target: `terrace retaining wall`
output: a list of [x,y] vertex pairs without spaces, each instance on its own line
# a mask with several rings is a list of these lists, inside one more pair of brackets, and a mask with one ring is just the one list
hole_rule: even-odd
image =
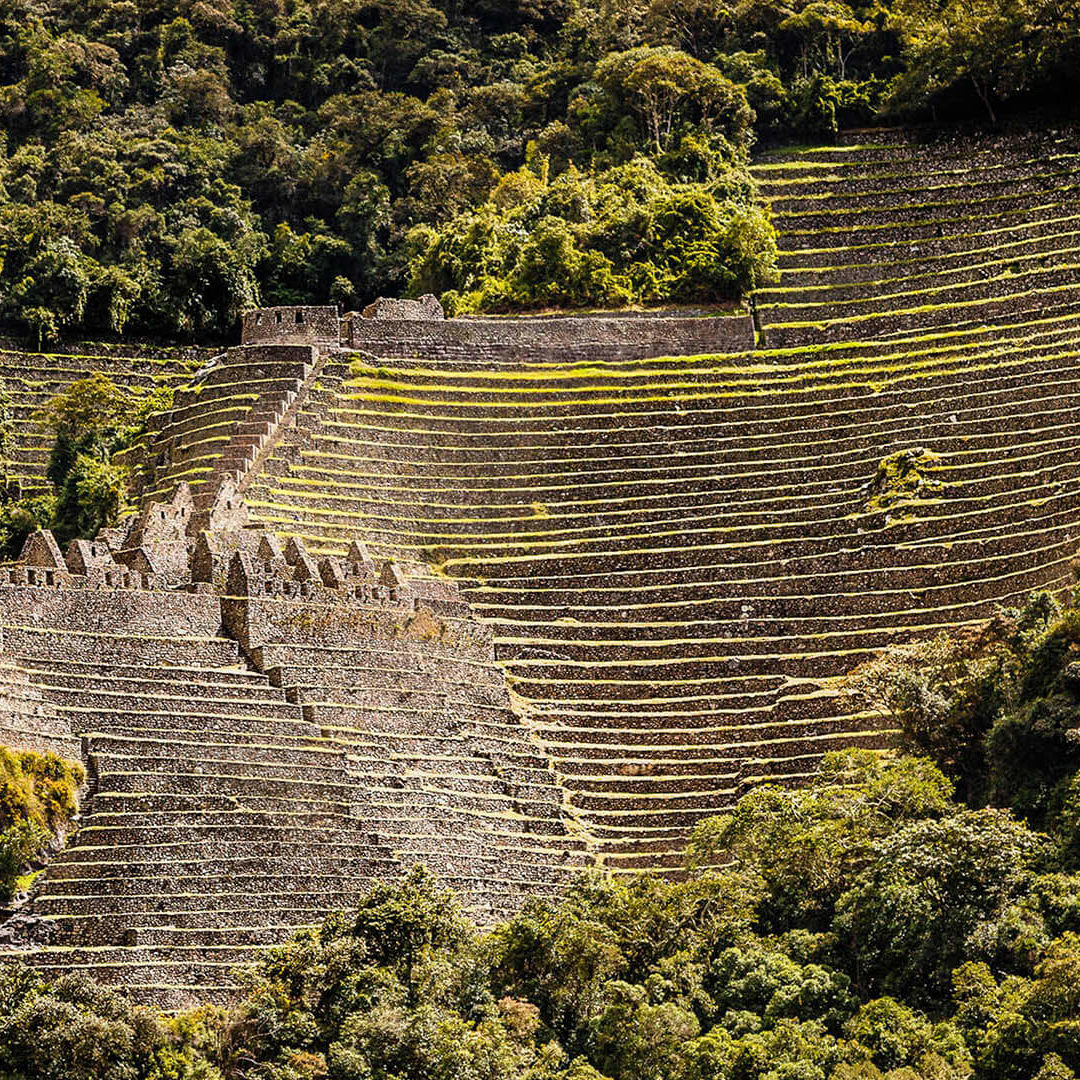
[[669,355],[689,355],[746,351],[754,347],[754,323],[749,315],[715,316],[627,316],[461,318],[438,321],[391,322],[346,316],[342,326],[342,346],[368,351],[380,357],[411,357],[465,359],[478,364],[490,360],[566,358],[577,351],[583,363],[591,359],[627,360]]
[[142,637],[215,637],[221,628],[219,600],[215,595],[122,589],[61,588],[9,585],[0,587],[0,620],[3,624],[91,633],[110,632]]

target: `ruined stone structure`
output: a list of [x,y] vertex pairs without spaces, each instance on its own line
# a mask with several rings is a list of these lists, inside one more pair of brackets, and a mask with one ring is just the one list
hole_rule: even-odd
[[585,858],[585,847],[546,758],[512,709],[488,629],[472,617],[453,583],[370,555],[359,538],[340,556],[309,554],[301,540],[246,527],[246,507],[228,482],[201,514],[184,482],[168,502],[151,501],[120,528],[60,550],[50,532],[32,534],[19,561],[0,577],[0,740],[84,760],[90,779],[78,832],[41,881],[35,896],[5,927],[6,940],[45,971],[85,969],[168,1006],[229,990],[232,967],[304,924],[347,906],[378,878],[399,876],[408,864],[421,860],[454,884],[481,919],[508,913],[527,895],[555,890]]
[[421,357],[481,366],[490,362],[547,359],[573,363],[584,354],[593,359],[630,360],[665,355],[686,355],[754,348],[754,326],[749,314],[707,315],[690,313],[620,314],[573,316],[469,317],[447,320],[436,298],[425,297],[418,301],[381,298],[359,313],[352,312],[339,317],[334,307],[280,307],[248,312],[243,319],[242,343],[247,346],[293,342],[371,352],[382,357]]
[[398,321],[440,321],[446,317],[439,300],[434,295],[428,294],[418,300],[385,298],[380,298],[365,308],[362,313],[363,319],[378,319]]
[[[228,966],[421,858],[442,872],[483,918],[510,910],[528,893],[557,890],[583,864],[626,870],[677,867],[689,829],[763,780],[799,781],[830,747],[889,745],[895,733],[844,693],[843,676],[888,643],[978,621],[1036,589],[1066,590],[1080,539],[1075,403],[1080,393],[1080,289],[1071,212],[1080,147],[1075,135],[920,145],[893,131],[756,165],[781,233],[781,281],[756,293],[756,327],[749,317],[643,316],[447,320],[431,303],[378,302],[359,314],[327,308],[271,308],[245,316],[241,344],[204,361],[138,452],[140,513],[62,554],[48,534],[35,535],[0,587],[0,736],[83,758],[91,780],[81,826],[29,905],[4,930],[44,968],[82,966],[166,1004],[229,987]],[[876,485],[881,460],[916,448],[926,463],[926,484],[886,501]],[[995,195],[977,222],[967,207],[991,186]]]

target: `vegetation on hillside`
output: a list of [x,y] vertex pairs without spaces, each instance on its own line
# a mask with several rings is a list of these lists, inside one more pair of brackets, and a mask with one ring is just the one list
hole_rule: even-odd
[[76,793],[86,777],[81,764],[64,760],[53,754],[0,747],[0,901],[9,901],[17,890],[29,865],[43,856],[49,847],[61,840],[68,829],[77,810]]
[[773,246],[743,166],[753,139],[814,138],[900,110],[993,116],[1011,100],[1070,99],[1080,65],[1077,7],[1045,0],[749,0],[623,0],[596,4],[577,0],[454,0],[144,0],[6,0],[0,7],[0,117],[9,136],[0,157],[0,314],[42,339],[69,330],[227,334],[242,307],[259,302],[355,302],[378,293],[435,289],[456,309],[728,300],[770,276]]
[[796,791],[765,785],[745,795],[730,814],[704,821],[692,836],[686,880],[582,878],[560,902],[534,899],[515,918],[482,935],[427,872],[417,869],[400,886],[377,886],[354,915],[337,917],[270,952],[247,977],[243,999],[227,1010],[208,1007],[167,1021],[75,976],[47,984],[17,965],[0,971],[0,1076],[179,1080],[879,1080],[1071,1080],[1080,1068],[1080,849],[1076,803],[1080,766],[1075,737],[1080,696],[1073,659],[1080,645],[1080,613],[1040,596],[966,638],[890,653],[858,676],[852,691],[888,703],[926,757],[848,750],[826,756],[812,785]]
[[1080,609],[1061,605],[1049,594],[1038,593],[1022,609],[1002,611],[988,623],[921,642],[891,646],[852,676],[849,688],[868,707],[878,709],[901,727],[911,750],[931,756],[957,786],[962,798],[972,807],[989,804],[1008,808],[1035,828],[1051,832],[1065,862],[1080,854]]
[[[53,491],[23,495],[5,480],[0,489],[0,559],[17,559],[27,536],[37,529],[52,529],[62,547],[75,537],[93,537],[101,527],[114,524],[127,503],[130,484],[130,468],[114,459],[119,452],[132,446],[145,432],[151,414],[169,408],[174,389],[166,384],[146,393],[120,387],[99,371],[74,382],[52,397],[39,411],[35,420],[52,440],[47,475]],[[0,458],[6,459],[8,453],[0,448]]]

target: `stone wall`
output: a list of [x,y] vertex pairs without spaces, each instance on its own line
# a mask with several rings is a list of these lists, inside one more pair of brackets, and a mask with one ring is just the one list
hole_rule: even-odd
[[332,306],[311,306],[298,305],[255,309],[245,312],[242,321],[241,340],[244,345],[273,343],[337,344],[339,336],[339,320],[337,308]]
[[481,363],[491,360],[571,359],[576,352],[583,363],[593,359],[626,360],[669,355],[692,355],[753,350],[755,342],[753,323],[749,315],[719,316],[594,316],[479,318],[402,322],[381,321],[349,315],[342,322],[342,346],[368,351],[380,357],[418,357]]
[[221,602],[223,623],[226,630],[251,654],[268,645],[300,641],[323,648],[345,649],[373,641],[448,646],[463,654],[487,660],[494,658],[492,636],[485,626],[470,619],[447,619],[416,605],[416,601],[396,603],[387,599],[366,604],[327,600],[244,597],[224,597]]
[[[189,479],[198,509],[206,510],[228,477],[239,489],[264,452],[294,418],[328,353],[313,343],[293,340],[274,343],[247,344],[229,349],[186,388],[177,393],[172,409],[155,417],[139,451],[130,454],[128,462],[137,466],[139,493],[152,499],[167,495],[180,479]],[[274,309],[248,313],[247,322],[262,315],[271,328]],[[322,345],[337,343],[337,316],[333,309],[324,309],[333,315],[332,339]],[[282,325],[291,330],[298,327],[287,318]]]
[[6,624],[17,623],[22,626],[54,628],[74,634],[114,632],[150,637],[169,636],[211,637],[217,634],[222,624],[217,596],[117,588],[85,588],[7,585],[0,585],[0,619]]
[[363,319],[375,319],[405,321],[428,320],[441,320],[446,317],[438,298],[431,294],[427,294],[416,300],[382,297],[365,307],[362,313]]
[[755,347],[754,323],[748,314],[718,316],[685,314],[608,314],[569,316],[468,317],[445,320],[434,296],[415,301],[380,299],[360,312],[351,312],[339,319],[335,308],[297,306],[255,309],[243,316],[242,339],[243,345],[302,344],[365,350],[382,357],[418,357],[472,363],[570,359],[619,361],[671,355],[675,356],[749,351]]
[[55,714],[39,689],[33,685],[28,674],[6,660],[0,663],[0,745],[13,749],[53,753],[70,760],[81,760],[81,742],[73,733],[69,724]]

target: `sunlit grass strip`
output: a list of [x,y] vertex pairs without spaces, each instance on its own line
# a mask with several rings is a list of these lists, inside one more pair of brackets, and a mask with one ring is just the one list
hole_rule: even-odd
[[[951,233],[941,237],[928,237],[926,241],[934,242],[971,240],[1007,233],[1015,233],[1024,228],[1049,229],[1053,226],[1080,224],[1080,214],[1068,214],[1056,218],[1048,216],[1045,212],[1061,209],[1057,203],[1029,209],[1040,212],[1030,221],[1010,222],[1004,225],[964,232]],[[876,240],[871,242],[805,248],[785,247],[781,253],[782,257],[792,258],[816,255],[864,251],[868,252],[895,248],[896,240]],[[940,224],[970,224],[971,218],[954,218],[948,221],[910,222],[903,224],[902,228],[928,227]],[[821,235],[829,230],[788,231],[784,236]],[[900,227],[888,224],[877,227],[884,230]],[[1009,215],[1003,214],[990,220],[996,222]],[[851,231],[844,228],[838,228],[832,231],[838,233]],[[1027,213],[1026,209],[1009,213]],[[860,232],[870,231],[864,227]]]
[[[1019,239],[1006,243],[977,248],[960,249],[941,254],[925,254],[905,259],[876,260],[842,264],[810,266],[781,266],[778,271],[781,279],[797,275],[818,276],[850,271],[885,270],[895,267],[920,266],[944,262],[960,264],[960,269],[968,269],[968,259],[990,253],[995,254],[1017,248],[1035,248],[1031,253],[1008,256],[982,264],[972,264],[972,268],[982,265],[988,266],[1015,260],[1035,259],[1053,253],[1053,249],[1043,246],[1080,237],[1080,232],[1070,231]],[[892,280],[906,280],[904,276],[893,278],[859,278],[849,282],[830,282],[820,288],[831,288],[836,285],[871,286]],[[798,287],[808,289],[816,287],[797,285],[786,286],[782,285],[759,290],[756,295]],[[821,253],[843,254],[848,248],[828,248]],[[943,269],[935,272],[942,274],[956,271]],[[909,279],[918,275],[906,275]]]
[[[932,375],[941,376],[973,375],[1023,363],[1018,358],[1005,363],[982,361],[965,365],[959,364],[954,354],[934,362],[896,363],[841,370],[829,377],[828,373],[815,372],[779,377],[768,382],[753,379],[743,383],[728,380],[712,383],[678,382],[628,389],[617,395],[602,387],[591,397],[573,396],[544,403],[544,397],[568,391],[543,387],[529,390],[530,396],[497,401],[497,408],[529,410],[549,405],[557,408],[664,403],[718,402],[723,400],[779,397],[777,386],[794,387],[801,394],[849,389],[868,389],[876,393]],[[350,392],[346,401],[461,410],[478,412],[491,406],[491,402],[479,400],[480,391],[470,394],[469,388],[454,387],[454,392],[464,395],[462,400],[414,396],[418,388],[404,382],[394,382],[392,392],[386,384],[372,384],[371,392]],[[825,325],[811,322],[772,324],[774,328]],[[1058,361],[1078,354],[1074,352],[1062,352],[1047,358]],[[521,394],[520,388],[507,388],[503,393]],[[873,318],[878,316],[853,316],[851,320]],[[486,422],[499,422],[497,417],[485,417]],[[517,422],[508,416],[503,422]]]
[[[407,517],[401,520],[389,519],[381,528],[369,517],[304,507],[298,518],[308,528],[321,527],[344,540],[354,532],[385,532],[403,543],[425,548],[437,547],[441,554],[491,555],[502,550],[556,551],[565,549],[584,550],[589,545],[615,541],[624,542],[676,535],[690,537],[713,536],[736,536],[747,533],[766,534],[765,543],[793,543],[797,538],[779,535],[769,538],[768,533],[789,533],[799,523],[799,514],[790,512],[777,520],[751,525],[711,525],[707,528],[678,527],[683,517],[676,513],[667,521],[628,522],[616,533],[610,523],[590,527],[586,536],[558,529],[537,533],[489,532],[484,518],[464,519],[462,524],[475,527],[448,533],[409,529]],[[1025,502],[1021,496],[1028,491],[1044,493],[1048,488],[1045,483],[1025,489],[1004,491],[991,496],[954,497],[906,503],[894,508],[902,527],[950,522],[958,524],[1000,515],[1003,509],[1039,506],[1055,501],[1070,500],[1063,508],[1032,520],[1047,523],[1060,514],[1075,512],[1077,488]],[[805,525],[808,531],[846,522],[856,515],[839,513],[832,517],[814,517]],[[925,543],[938,545],[945,538],[951,543],[966,542],[976,536],[952,532],[932,535]],[[288,504],[259,504],[255,516],[273,522],[275,511],[295,509]],[[914,547],[919,541],[894,542],[885,546]],[[825,505],[846,509],[852,504],[850,500]],[[725,515],[700,514],[713,520]],[[928,512],[936,508],[945,512],[937,515]],[[971,529],[973,534],[991,525]]]
[[[913,290],[888,293],[874,293],[875,289],[924,280],[935,280],[952,273],[976,274],[980,271],[997,268],[1004,268],[1002,272],[991,276],[981,276],[937,286],[918,292],[941,291],[1010,280],[1028,274],[1057,272],[1080,267],[1079,262],[1063,261],[1045,265],[1047,260],[1061,256],[1080,256],[1080,246],[1072,248],[1044,251],[1011,259],[1002,259],[981,263],[970,263],[954,271],[932,271],[902,277],[870,279],[848,282],[839,281],[816,285],[778,287],[759,290],[756,294],[759,300],[767,300],[770,307],[796,306],[808,301],[789,303],[774,301],[772,297],[781,297],[795,291],[822,297],[808,302],[851,303],[877,303],[899,296],[909,295]],[[860,289],[874,295],[830,300],[827,294],[845,289],[852,290]],[[1042,266],[1025,267],[1016,271],[1009,269],[1019,263],[1031,263],[1042,262]]]
[[[1070,175],[1078,170],[1070,165],[1080,162],[1080,153],[1055,156],[1036,163],[1043,171],[1026,171],[1010,163],[996,163],[985,171],[981,168],[952,170],[934,174],[934,179],[916,182],[911,172],[897,174],[894,178],[903,181],[897,185],[840,192],[836,191],[836,185],[847,183],[846,178],[838,176],[833,180],[828,190],[802,193],[782,190],[799,181],[763,181],[761,185],[765,199],[775,206],[776,202],[825,202],[838,199],[856,201],[926,193],[958,191],[968,189],[981,195],[987,187],[1028,184]],[[935,178],[939,176],[957,176],[956,182],[938,183]],[[1051,161],[1061,162],[1061,167],[1049,170],[1044,167]],[[815,186],[825,182],[828,178],[815,177],[809,182]],[[779,194],[768,194],[774,185],[780,188]],[[998,177],[987,173],[1005,172],[1009,174]]]

